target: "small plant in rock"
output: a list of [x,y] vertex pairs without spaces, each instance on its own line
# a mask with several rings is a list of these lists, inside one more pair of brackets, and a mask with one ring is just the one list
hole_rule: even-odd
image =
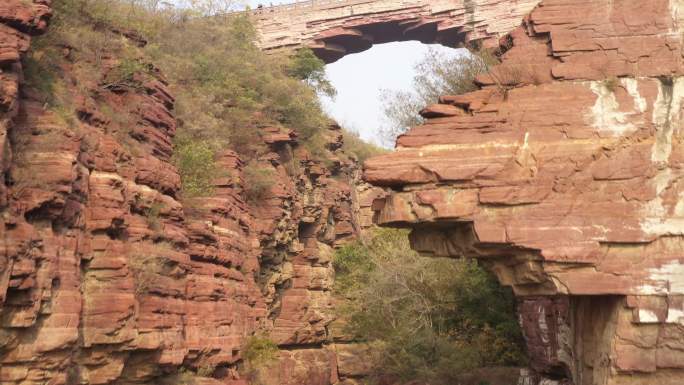
[[530,70],[518,65],[509,65],[507,66],[501,65],[493,68],[488,74],[494,82],[495,85],[500,95],[501,95],[506,99],[509,91],[524,82],[526,73]]
[[301,167],[299,161],[296,159],[291,159],[291,160],[284,163],[284,167],[286,171],[289,176],[294,177],[298,175],[301,171]]
[[48,110],[52,112],[55,119],[63,127],[67,129],[72,129],[76,127],[78,118],[77,120],[73,103],[73,96],[59,68],[61,59],[54,49],[45,49],[41,51],[37,50],[32,51],[24,61],[24,74],[26,86],[36,91],[40,99]]
[[155,231],[161,230],[160,213],[165,207],[163,203],[159,202],[153,202],[150,206],[146,211],[146,218],[149,228]]
[[247,376],[251,381],[251,383],[258,385],[264,383],[263,378],[265,376],[264,371],[269,368],[278,357],[278,347],[276,343],[266,336],[260,335],[255,335],[247,338],[242,350],[242,358],[243,356]]
[[149,66],[146,65],[137,60],[125,58],[119,62],[119,64],[107,73],[103,87],[107,89],[115,89],[125,87],[138,88],[142,86],[140,78],[137,76],[143,76],[149,72]]
[[243,350],[242,355],[245,361],[251,365],[256,367],[265,365],[271,362],[277,358],[278,351],[278,347],[276,343],[266,336],[260,335],[254,335],[247,338]]
[[250,163],[243,169],[245,195],[246,199],[254,204],[267,196],[274,184],[274,173],[273,169],[261,167],[255,163]]
[[32,87],[47,104],[52,104],[55,93],[55,85],[58,81],[57,74],[57,69],[52,55],[45,52],[38,52],[34,50],[27,55],[23,62],[23,66],[25,86]]
[[216,369],[216,365],[214,364],[208,364],[198,367],[197,371],[197,375],[203,377],[211,377],[214,373]]
[[619,85],[619,80],[616,76],[612,76],[603,80],[601,83],[604,88],[610,92],[615,92],[617,89]]
[[135,284],[135,292],[136,296],[142,295],[148,293],[157,277],[162,271],[164,265],[164,261],[161,257],[144,255],[140,254],[131,256],[128,263],[128,267],[133,276]]

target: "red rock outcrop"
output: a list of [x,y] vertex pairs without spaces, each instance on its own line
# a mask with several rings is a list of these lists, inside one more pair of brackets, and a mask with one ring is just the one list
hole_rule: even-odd
[[311,158],[297,142],[295,133],[282,129],[262,128],[261,137],[270,150],[259,158],[261,167],[272,170],[274,184],[259,203],[246,199],[244,165],[236,153],[226,150],[217,159],[223,172],[214,178],[211,196],[182,200],[180,175],[171,161],[176,121],[173,113],[174,101],[164,77],[153,68],[147,76],[136,77],[137,86],[103,84],[109,70],[116,68],[117,59],[104,54],[102,79],[80,80],[69,59],[76,47],[64,47],[63,82],[74,97],[74,116],[51,107],[36,90],[22,83],[21,57],[29,48],[30,36],[44,31],[50,15],[49,0],[13,0],[0,3],[0,133],[2,162],[0,191],[0,384],[77,384],[186,383],[191,376],[195,384],[247,384],[239,369],[246,337],[258,330],[271,336],[281,347],[280,359],[274,367],[282,384],[327,385],[338,381],[335,354],[324,346],[329,340],[327,326],[331,321],[332,247],[358,235],[355,212],[370,203],[358,204],[352,192],[355,166],[341,150],[339,127],[332,126],[327,134],[332,170]]
[[[51,15],[50,0],[29,2],[18,0],[8,0],[0,4],[0,142],[5,143],[8,139],[8,130],[12,120],[18,112],[18,103],[19,85],[22,72],[21,57],[27,52],[30,47],[31,36],[44,33]],[[0,150],[0,157],[3,161],[0,170],[0,176],[5,176],[11,155],[5,145]],[[0,185],[0,204],[6,204],[7,194],[5,186]]]
[[412,246],[418,250],[436,255],[478,257],[496,272],[501,282],[512,287],[520,299],[520,313],[534,371],[547,379],[544,383],[605,384],[680,384],[684,379],[683,313],[684,213],[684,132],[682,128],[683,77],[683,2],[674,0],[577,1],[544,0],[502,44],[504,62],[479,80],[483,89],[469,94],[443,97],[440,104],[422,111],[428,121],[397,139],[397,152],[368,160],[364,178],[374,184],[391,188],[391,193],[375,202],[376,220],[380,225],[412,227]]

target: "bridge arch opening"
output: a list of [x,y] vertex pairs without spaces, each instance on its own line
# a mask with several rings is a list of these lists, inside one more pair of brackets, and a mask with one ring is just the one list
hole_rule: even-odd
[[507,0],[496,2],[485,0],[304,0],[291,3],[265,7],[259,7],[251,12],[258,34],[258,45],[265,50],[292,49],[309,46],[326,63],[332,63],[347,55],[367,50],[374,44],[414,40],[429,44],[439,44],[449,47],[457,47],[470,42],[481,42],[486,46],[496,46],[498,39],[520,25],[523,19],[541,0]]
[[[387,116],[387,107],[396,102],[395,97],[399,95],[420,99],[414,79],[420,73],[415,67],[435,53],[451,58],[467,54],[466,49],[454,49],[435,44],[424,44],[418,41],[406,41],[380,44],[375,44],[369,49],[355,54],[347,55],[340,60],[326,65],[326,75],[337,91],[337,95],[333,99],[320,94],[323,107],[330,116],[347,129],[358,133],[362,139],[390,149],[394,146],[395,132],[395,122]],[[425,106],[421,104],[412,112],[419,119],[418,112]],[[430,105],[438,100],[425,103]]]
[[[499,40],[522,22],[524,17],[542,0],[507,0],[500,2],[483,0],[302,0],[268,7],[262,6],[250,11],[257,33],[257,45],[265,51],[294,50],[304,47],[311,48],[316,56],[329,64],[334,64],[346,56],[363,52],[387,43],[413,41],[453,48],[475,45],[494,47],[499,45]],[[363,65],[355,70],[358,76],[369,69]],[[342,123],[350,121],[333,114]],[[343,84],[338,99],[344,98]],[[400,59],[417,61],[411,56]],[[351,105],[360,105],[358,97]],[[358,123],[353,126],[364,126],[368,123]],[[335,104],[346,105],[338,100]],[[387,88],[393,88],[389,82]]]
[[323,32],[308,45],[318,57],[328,64],[333,63],[347,55],[358,53],[368,50],[375,45],[397,42],[404,42],[415,41],[425,44],[437,44],[451,48],[461,47],[466,41],[466,33],[460,28],[440,29],[438,21],[410,20],[394,20],[389,22],[363,24],[356,27],[343,27],[335,28]]

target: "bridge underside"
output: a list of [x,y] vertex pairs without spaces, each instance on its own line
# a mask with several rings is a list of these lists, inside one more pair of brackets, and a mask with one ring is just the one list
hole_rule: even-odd
[[327,63],[335,62],[346,55],[361,52],[370,48],[374,44],[380,44],[399,41],[419,41],[426,44],[431,44],[435,43],[454,48],[462,46],[467,38],[467,33],[460,27],[440,28],[440,20],[434,20],[426,21],[420,20],[394,21],[361,25],[353,28],[338,28],[323,32],[307,45],[314,51],[317,56]]
[[469,41],[483,41],[487,44],[496,44],[499,38],[520,25],[523,19],[541,0],[322,0],[316,0],[280,6],[258,9],[252,13],[259,36],[258,44],[263,50],[295,49],[308,46],[327,63],[331,63],[346,55],[363,51],[375,44],[399,41],[416,40],[425,43],[436,43],[451,47],[457,47]]

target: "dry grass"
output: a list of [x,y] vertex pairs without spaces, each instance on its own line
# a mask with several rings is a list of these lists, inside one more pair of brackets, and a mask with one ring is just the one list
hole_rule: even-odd
[[606,89],[611,92],[615,92],[619,86],[620,84],[619,80],[616,76],[612,76],[605,79],[601,82],[601,85]]
[[275,182],[274,177],[275,177],[273,169],[260,166],[255,163],[250,163],[243,169],[245,196],[247,200],[252,203],[257,203],[268,196]]
[[345,153],[352,155],[356,158],[356,160],[362,163],[367,159],[373,156],[379,155],[389,151],[362,140],[357,133],[345,130],[343,132],[344,141],[342,147]]
[[136,296],[147,294],[149,292],[157,278],[162,272],[165,264],[165,259],[161,257],[142,254],[137,254],[130,257],[128,263],[128,267],[133,276],[135,284],[135,292]]
[[[119,93],[139,91],[141,81],[150,75],[151,63],[159,64],[176,99],[175,111],[179,124],[176,137],[176,164],[181,172],[184,197],[209,196],[212,192],[211,182],[216,173],[215,154],[218,149],[233,148],[248,162],[269,150],[258,138],[258,126],[277,124],[296,129],[301,142],[310,147],[320,147],[320,132],[327,127],[327,119],[323,113],[313,88],[326,83],[320,72],[322,65],[315,57],[302,53],[294,59],[264,54],[253,43],[256,33],[248,18],[243,16],[200,17],[222,9],[215,0],[196,1],[192,10],[178,10],[160,7],[157,0],[62,0],[54,4],[55,13],[49,34],[36,40],[30,60],[35,59],[37,66],[27,63],[27,77],[48,99],[60,96],[59,100],[49,100],[57,115],[62,117],[67,126],[74,122],[73,93],[60,94],[56,88],[64,75],[60,69],[64,63],[79,73],[73,77],[74,88],[88,94],[110,91]],[[133,111],[119,110],[108,115],[122,142],[126,141],[130,127],[138,121]],[[315,77],[308,85],[302,80],[309,72]],[[316,148],[313,154],[325,158],[326,152]]]

